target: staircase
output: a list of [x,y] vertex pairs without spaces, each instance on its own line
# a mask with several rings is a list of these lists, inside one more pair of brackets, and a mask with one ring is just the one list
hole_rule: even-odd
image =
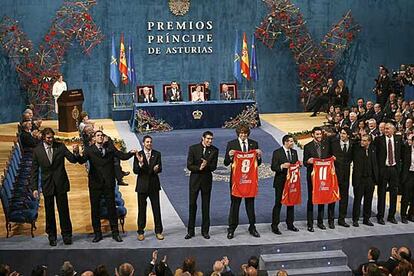
[[341,249],[327,250],[325,246],[319,251],[313,251],[289,253],[285,253],[265,254],[260,256],[260,269],[268,271],[268,275],[274,276],[278,270],[282,269],[287,271],[289,276],[294,275],[299,275],[303,276],[310,275],[336,275],[340,276],[345,275],[352,275],[352,270],[347,265],[347,256]]

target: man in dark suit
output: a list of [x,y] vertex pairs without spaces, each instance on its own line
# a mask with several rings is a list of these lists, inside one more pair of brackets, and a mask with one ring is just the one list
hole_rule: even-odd
[[[239,125],[236,129],[236,133],[239,138],[229,141],[226,148],[224,163],[225,166],[228,166],[233,163],[234,151],[241,151],[246,152],[252,150],[256,150],[257,154],[257,161],[259,166],[262,161],[261,157],[262,153],[256,141],[248,138],[250,134],[250,130],[248,126],[244,125]],[[230,239],[234,238],[234,232],[238,225],[239,221],[239,212],[240,204],[243,198],[232,196],[232,180],[230,177],[230,187],[231,203],[229,217],[229,225],[227,238]],[[255,216],[254,203],[255,197],[245,198],[245,205],[247,214],[249,221],[249,232],[252,236],[256,237],[260,237],[260,235],[257,231],[255,225],[256,221]]]
[[358,276],[363,276],[363,269],[367,270],[366,269],[369,264],[377,264],[380,255],[380,251],[379,249],[375,247],[370,247],[372,248],[369,248],[367,256],[369,261],[360,265],[359,265],[357,269],[353,271],[353,275]]
[[101,211],[101,200],[102,196],[105,197],[113,239],[118,242],[123,242],[119,234],[118,223],[115,202],[115,183],[114,158],[117,157],[122,160],[126,160],[132,157],[137,151],[133,150],[128,153],[119,152],[112,143],[107,143],[104,133],[99,130],[94,133],[95,144],[85,148],[82,156],[76,151],[78,161],[81,165],[89,160],[89,167],[88,182],[90,198],[92,224],[95,236],[92,242],[96,243],[103,239],[101,229],[100,215]]
[[[304,152],[303,163],[307,169],[307,185],[308,189],[307,212],[307,228],[309,232],[314,232],[313,221],[313,209],[312,192],[313,188],[312,179],[312,175],[314,158],[322,158],[322,159],[330,157],[330,152],[329,145],[323,138],[322,129],[319,127],[314,127],[312,130],[312,134],[313,140],[304,146]],[[324,210],[324,204],[318,205],[318,210],[317,225],[319,229],[325,230],[326,228],[323,222]],[[334,209],[331,204],[328,209],[328,220],[333,221]]]
[[413,221],[413,214],[407,213],[408,206],[410,206],[410,211],[412,211],[414,207],[414,134],[409,139],[409,144],[404,147],[402,164],[402,168],[401,181],[403,188],[401,204],[401,217],[402,223],[406,224],[409,220]]
[[174,102],[183,101],[182,94],[180,90],[176,81],[172,81],[171,84],[171,88],[167,90],[167,101],[172,102]]
[[385,202],[387,187],[390,194],[390,205],[387,220],[392,223],[397,224],[395,217],[399,180],[399,176],[401,165],[401,159],[402,155],[401,153],[403,144],[401,136],[394,135],[395,127],[392,123],[387,123],[385,126],[384,135],[376,138],[375,141],[376,146],[378,163],[380,174],[377,192],[378,202],[377,218],[379,224],[384,224]]
[[391,81],[389,76],[388,75],[388,71],[384,66],[380,66],[380,70],[378,78],[374,81],[376,81],[375,91],[376,97],[376,102],[380,104],[382,106],[384,106],[389,96],[390,91],[391,87]]
[[205,131],[202,136],[201,142],[190,146],[187,159],[187,167],[190,171],[189,188],[190,193],[189,204],[189,216],[186,239],[194,238],[195,232],[195,225],[197,209],[197,200],[199,192],[201,191],[202,209],[202,227],[201,231],[202,235],[205,239],[209,239],[210,215],[210,201],[212,186],[212,172],[216,170],[217,166],[219,149],[212,145],[213,137],[213,133],[209,131]]
[[[275,171],[275,175],[273,185],[275,189],[275,204],[273,208],[272,217],[272,225],[271,223],[272,232],[278,235],[281,235],[278,225],[280,221],[280,213],[282,205],[281,202],[288,169],[291,164],[295,164],[298,160],[297,150],[293,149],[294,141],[292,135],[285,135],[282,139],[283,146],[273,152],[271,167],[272,171]],[[294,206],[287,206],[287,210],[286,221],[288,230],[296,232],[300,230],[293,225],[294,219]]]
[[384,116],[384,114],[382,110],[382,106],[378,103],[377,102],[374,106],[374,115],[373,113],[372,118],[376,120],[378,126],[383,120]]
[[28,120],[21,123],[21,132],[19,136],[19,138],[21,142],[23,150],[26,151],[32,152],[34,148],[38,145],[40,141],[36,138],[33,136],[35,131],[31,132],[32,126],[32,120]]
[[211,90],[209,85],[209,81],[204,81],[204,93],[205,101],[206,101],[210,100],[211,96]]
[[143,150],[137,153],[134,159],[133,169],[137,176],[136,189],[138,201],[138,240],[140,241],[144,240],[144,231],[146,224],[147,198],[149,197],[151,202],[152,210],[154,218],[156,239],[163,240],[164,236],[162,235],[163,229],[161,215],[159,195],[159,191],[161,190],[160,182],[158,174],[162,172],[161,153],[153,149],[151,136],[147,135],[143,137]]
[[141,93],[138,97],[138,103],[146,103],[157,102],[157,100],[153,94],[150,90],[149,87],[144,87],[143,90],[142,95]]
[[65,169],[65,158],[72,163],[76,163],[77,159],[66,147],[64,144],[54,141],[54,131],[50,128],[45,128],[42,132],[42,141],[33,151],[33,156],[31,176],[31,183],[34,197],[39,198],[38,184],[40,174],[41,180],[41,186],[44,197],[46,224],[46,232],[48,235],[50,246],[57,246],[57,234],[54,203],[55,198],[59,215],[60,226],[64,244],[72,244],[72,227],[69,210],[68,203],[67,193],[70,189],[70,185],[67,173]]
[[[349,191],[350,169],[350,164],[352,160],[352,148],[353,146],[350,140],[351,131],[347,128],[342,128],[339,133],[339,139],[332,140],[331,147],[331,155],[335,156],[335,171],[337,176],[339,188],[340,195],[339,208],[338,225],[346,227],[350,227],[345,221],[348,205]],[[335,226],[333,221],[328,221],[329,226],[332,230]],[[335,202],[331,204],[335,207]]]
[[358,228],[360,214],[362,197],[364,198],[363,215],[363,224],[370,226],[373,226],[372,222],[370,221],[374,188],[375,183],[378,183],[378,178],[379,174],[378,169],[376,149],[374,145],[371,145],[372,137],[366,134],[362,135],[360,145],[355,145],[352,154],[353,165],[352,184],[354,188],[353,218],[353,226]]

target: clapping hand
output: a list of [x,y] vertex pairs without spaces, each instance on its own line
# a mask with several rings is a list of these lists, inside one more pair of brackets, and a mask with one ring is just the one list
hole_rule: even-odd
[[73,153],[78,154],[79,154],[79,148],[78,144],[74,144],[73,146],[72,144],[72,149]]
[[160,167],[159,167],[158,163],[157,165],[155,165],[153,169],[156,174],[158,172]]
[[139,163],[143,163],[144,158],[143,155],[138,152],[135,153],[135,154],[139,162]]
[[207,165],[207,160],[206,160],[202,158],[202,160],[201,158],[202,162],[200,166],[200,170],[203,170]]

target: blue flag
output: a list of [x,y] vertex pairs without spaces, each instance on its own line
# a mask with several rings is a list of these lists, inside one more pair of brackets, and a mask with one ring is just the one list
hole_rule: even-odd
[[112,43],[111,52],[110,71],[110,79],[115,87],[119,87],[120,81],[119,76],[118,65],[117,61],[116,56],[115,46],[114,35],[112,35]]
[[252,80],[256,81],[259,79],[258,68],[256,52],[255,45],[255,37],[253,33],[252,37],[251,52],[251,59],[250,72],[250,76]]
[[128,78],[132,86],[136,84],[135,62],[134,61],[132,43],[132,37],[129,38],[128,49]]
[[241,76],[240,57],[239,52],[241,47],[240,46],[238,34],[238,32],[236,29],[235,49],[234,52],[234,77],[239,83],[242,81]]

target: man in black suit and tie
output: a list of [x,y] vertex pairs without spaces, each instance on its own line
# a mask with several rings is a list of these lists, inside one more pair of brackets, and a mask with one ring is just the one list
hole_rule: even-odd
[[[278,235],[281,235],[278,225],[280,221],[280,213],[282,205],[281,202],[288,169],[291,164],[295,164],[298,160],[297,150],[293,149],[294,141],[292,135],[285,135],[282,139],[283,146],[273,152],[272,162],[271,167],[272,171],[275,171],[275,175],[273,185],[275,189],[275,203],[272,214],[272,225],[271,223],[272,232]],[[294,206],[287,206],[287,210],[286,221],[288,230],[296,232],[300,230],[293,225],[294,219]]]
[[144,87],[143,90],[142,95],[141,93],[138,97],[138,103],[148,103],[157,102],[157,100],[153,94],[150,90],[149,87]]
[[[314,232],[313,221],[313,209],[312,192],[313,188],[312,179],[312,175],[314,158],[320,158],[322,159],[330,157],[330,152],[329,145],[323,138],[322,129],[319,127],[314,127],[312,130],[312,134],[313,140],[304,146],[304,152],[303,163],[307,169],[307,185],[308,189],[307,212],[307,228],[309,232]],[[320,204],[318,207],[317,225],[319,229],[325,230],[326,228],[323,222],[324,210],[324,205]],[[334,208],[331,203],[328,209],[328,220],[333,222]]]
[[171,84],[171,88],[167,90],[167,101],[172,102],[176,102],[183,101],[182,95],[180,90],[176,81],[172,81]]
[[156,239],[163,240],[164,236],[162,235],[163,229],[161,215],[159,195],[159,191],[161,190],[160,181],[158,175],[162,171],[161,154],[160,152],[153,149],[152,142],[152,137],[148,135],[143,137],[143,150],[137,153],[134,159],[133,169],[137,176],[137,182],[135,191],[137,192],[138,204],[138,240],[140,241],[144,240],[144,231],[146,224],[147,198],[149,197],[151,202],[152,210],[154,218]]
[[[349,191],[350,169],[350,164],[352,160],[352,148],[353,146],[350,140],[351,132],[349,128],[342,128],[339,132],[339,138],[332,141],[330,149],[331,149],[331,155],[335,156],[335,170],[337,177],[339,188],[340,195],[339,208],[338,225],[345,227],[350,227],[345,221],[348,205]],[[335,227],[333,221],[328,221],[330,229],[334,229]],[[335,206],[335,203],[332,203],[332,206]]]
[[390,205],[387,220],[392,223],[397,224],[395,217],[399,180],[399,176],[401,165],[401,159],[402,155],[401,153],[403,144],[401,136],[394,135],[395,127],[392,123],[387,123],[385,126],[384,135],[376,138],[375,141],[376,146],[378,163],[380,174],[377,191],[378,203],[377,218],[379,224],[384,224],[385,203],[387,188],[390,194]]
[[65,158],[72,163],[76,163],[77,159],[66,147],[64,144],[54,141],[54,131],[50,128],[45,128],[42,132],[42,141],[33,151],[33,156],[31,176],[31,183],[34,197],[39,198],[38,183],[40,173],[41,179],[41,186],[44,197],[46,224],[46,232],[48,236],[50,246],[57,246],[57,234],[54,203],[55,198],[59,215],[60,226],[64,244],[72,244],[72,227],[69,210],[68,203],[67,193],[70,189],[70,185],[67,173],[65,169]]
[[[401,180],[403,190],[401,204],[401,219],[404,224],[408,223],[408,220],[414,221],[414,216],[413,212],[414,204],[414,135],[408,138],[408,144],[404,146],[403,156]],[[410,212],[407,212],[408,206],[410,206]]]
[[353,227],[359,227],[359,222],[358,222],[360,215],[362,197],[364,198],[363,213],[363,224],[370,226],[373,226],[372,222],[370,221],[374,188],[375,183],[378,183],[379,172],[378,169],[376,149],[374,145],[371,145],[372,137],[368,134],[364,134],[361,138],[360,145],[355,145],[353,148],[352,155],[353,167],[352,182],[354,193],[354,199],[352,216],[353,220]]
[[205,131],[202,136],[201,142],[190,146],[187,159],[187,167],[190,172],[189,189],[190,193],[189,200],[189,216],[186,239],[194,238],[195,232],[195,225],[197,209],[197,200],[199,192],[201,191],[202,207],[202,225],[201,230],[202,236],[206,239],[210,239],[209,233],[210,221],[210,201],[212,186],[212,172],[216,170],[217,166],[219,149],[212,145],[213,137],[213,133],[209,131]]
[[122,160],[127,160],[136,154],[136,150],[133,150],[128,153],[119,152],[112,143],[108,143],[103,132],[99,130],[94,133],[95,144],[85,148],[82,156],[76,151],[78,161],[81,165],[89,160],[89,172],[88,176],[91,211],[92,224],[95,236],[92,242],[96,243],[103,239],[101,229],[100,215],[101,211],[101,200],[103,196],[106,202],[113,239],[118,242],[123,242],[119,234],[118,223],[115,202],[115,183],[114,160],[115,156]]
[[[257,161],[259,166],[262,161],[261,157],[262,153],[256,141],[248,138],[250,134],[250,130],[248,126],[244,125],[239,125],[236,129],[237,139],[232,140],[228,142],[225,155],[224,165],[227,166],[233,163],[234,151],[241,151],[246,152],[252,150],[256,150],[257,156]],[[239,221],[239,212],[240,204],[243,198],[232,196],[232,180],[230,177],[230,187],[231,203],[229,217],[229,225],[227,238],[230,239],[234,238],[234,232],[238,225]],[[255,197],[245,198],[245,205],[247,214],[249,221],[249,232],[252,236],[256,237],[260,237],[260,235],[257,231],[255,225],[256,220],[255,217],[254,203]]]

